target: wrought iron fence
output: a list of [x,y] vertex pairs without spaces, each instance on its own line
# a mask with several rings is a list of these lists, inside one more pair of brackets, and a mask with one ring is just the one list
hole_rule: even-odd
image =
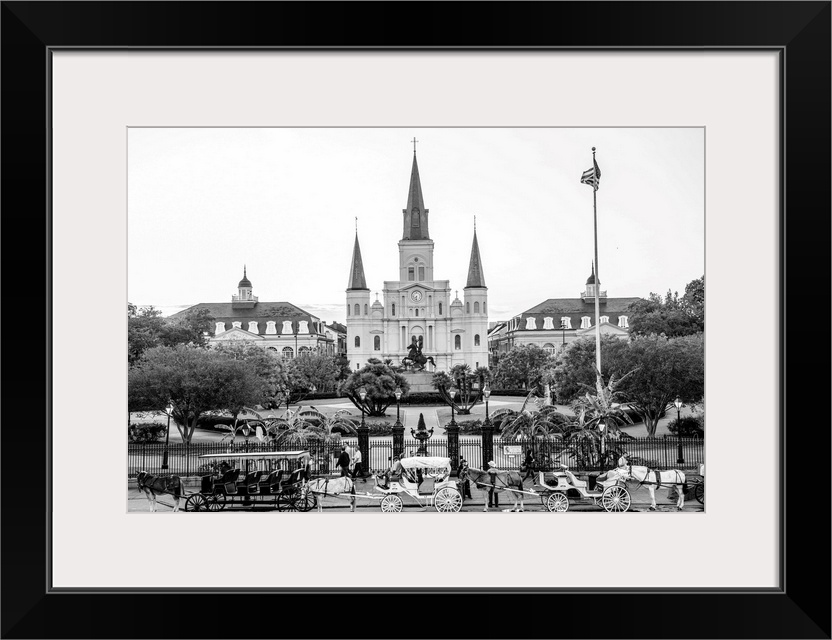
[[[134,477],[143,470],[153,474],[163,473],[184,476],[193,476],[212,473],[213,467],[198,457],[204,454],[285,451],[304,449],[311,453],[313,475],[326,475],[337,471],[336,461],[340,452],[340,443],[312,441],[303,446],[248,441],[235,443],[231,449],[227,443],[202,443],[170,445],[168,451],[168,469],[162,470],[165,444],[128,444],[128,477]],[[587,443],[583,446],[571,445],[560,438],[548,436],[518,441],[508,441],[495,437],[493,441],[493,460],[499,469],[518,470],[530,450],[537,469],[547,470],[560,463],[566,464],[574,471],[592,471],[600,468],[597,443]],[[633,463],[660,469],[698,469],[699,464],[704,462],[704,440],[692,438],[679,439],[673,436],[651,438],[611,439],[606,440],[606,468],[615,465],[618,455],[625,452]],[[369,444],[369,459],[364,466],[366,471],[387,469],[393,452],[393,443],[391,438],[371,438]],[[471,467],[482,468],[488,460],[482,460],[482,440],[480,436],[461,436],[459,440],[459,452]],[[427,455],[446,457],[448,453],[448,441],[444,438],[432,438],[426,442]],[[404,441],[404,455],[419,451],[420,441],[407,437]],[[354,447],[359,446],[356,437],[342,438],[341,443]],[[683,462],[678,462],[680,445]]]

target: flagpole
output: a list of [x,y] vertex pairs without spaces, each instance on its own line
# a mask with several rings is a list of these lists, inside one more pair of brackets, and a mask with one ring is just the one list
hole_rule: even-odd
[[[594,233],[595,287],[595,309],[596,341],[596,362],[597,374],[599,385],[602,381],[601,376],[601,349],[600,336],[599,313],[600,281],[598,260],[597,217],[597,200],[598,178],[596,170],[596,180],[593,186]],[[593,160],[593,170],[596,166],[595,156],[596,148],[592,146]]]

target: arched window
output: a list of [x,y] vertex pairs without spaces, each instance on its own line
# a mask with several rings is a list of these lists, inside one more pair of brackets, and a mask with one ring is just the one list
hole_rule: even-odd
[[354,344],[356,348],[360,348],[360,337],[355,335]]
[[291,346],[290,348],[289,346],[283,348],[282,353],[282,358],[288,360],[293,359],[294,355],[294,351]]
[[456,350],[462,349],[461,348],[461,335],[457,334],[454,339],[454,345]]
[[356,303],[354,306],[354,314],[355,316],[359,316],[360,314],[360,305]]
[[474,346],[480,346],[480,338],[479,334],[475,334],[474,339]]
[[419,309],[417,309],[419,308],[415,309],[415,316],[418,317],[419,315]]
[[547,343],[543,345],[543,347],[544,351],[550,354],[554,354],[556,350],[553,344],[549,343]]
[[272,356],[277,356],[278,351],[277,350],[275,347],[268,347],[267,350],[268,354]]
[[391,308],[391,315],[394,316],[396,315],[396,304],[394,303],[392,303]]
[[366,303],[364,306],[364,315],[368,315],[368,306]]
[[480,312],[479,306],[480,308],[480,306],[478,301],[475,301],[474,306],[474,313],[477,314]]
[[414,267],[408,267],[408,281],[414,281],[415,275],[415,271]]
[[438,314],[441,315],[442,315],[443,311],[443,307],[442,302],[439,302],[438,307]]
[[311,355],[312,350],[308,347],[301,347],[298,352],[299,357],[302,357]]
[[376,335],[375,337],[374,335],[374,350],[379,351],[380,349],[380,336]]
[[347,304],[347,315],[349,318],[350,314],[350,306],[351,305]]
[[418,277],[419,281],[424,281],[425,277],[425,269],[423,266],[419,266],[418,269]]
[[470,314],[470,302],[466,302],[466,314]]
[[487,302],[484,301],[483,304],[483,313],[486,314],[487,312]]

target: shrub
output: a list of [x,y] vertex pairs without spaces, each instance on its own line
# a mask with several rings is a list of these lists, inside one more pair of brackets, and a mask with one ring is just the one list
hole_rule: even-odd
[[476,435],[482,433],[482,420],[477,419],[475,420],[460,421],[456,423],[459,427],[459,435]]
[[679,435],[684,438],[704,438],[704,415],[698,415],[696,416],[687,416],[683,417],[678,420],[674,419],[667,426],[668,430],[675,435]]
[[372,436],[387,436],[393,434],[393,428],[395,425],[395,423],[385,421],[383,422],[371,423],[367,425],[369,428],[369,434],[372,438]]
[[159,423],[144,423],[142,424],[132,424],[128,426],[128,438],[131,443],[146,444],[160,441],[165,435],[167,428],[165,424]]
[[436,404],[441,405],[445,405],[441,395],[437,392],[415,392],[403,397],[400,404],[405,406],[412,405],[418,406],[427,405],[432,405]]

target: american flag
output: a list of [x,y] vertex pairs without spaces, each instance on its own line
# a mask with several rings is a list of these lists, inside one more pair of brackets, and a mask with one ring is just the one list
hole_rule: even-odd
[[588,169],[582,174],[581,183],[587,184],[593,186],[594,190],[598,191],[601,173],[596,161],[593,158],[593,168]]

